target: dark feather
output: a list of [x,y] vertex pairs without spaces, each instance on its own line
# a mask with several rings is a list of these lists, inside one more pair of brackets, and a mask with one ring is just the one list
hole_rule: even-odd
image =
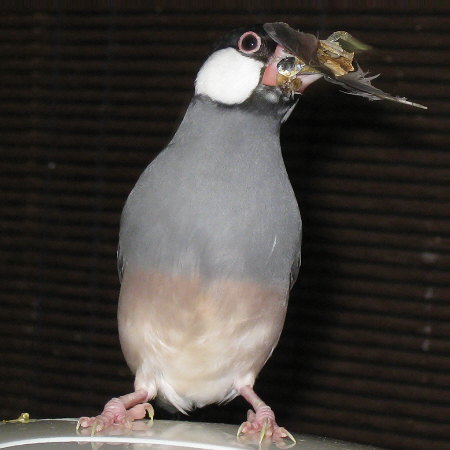
[[277,22],[275,23],[267,23],[263,25],[263,28],[274,41],[285,48],[294,55],[300,58],[308,64],[318,61],[316,55],[319,43],[319,39],[312,34],[300,32],[293,29],[287,24],[282,22]]
[[424,109],[428,107],[410,101],[404,97],[393,96],[375,87],[371,84],[371,81],[379,76],[379,74],[372,76],[367,76],[369,72],[365,72],[358,66],[357,70],[350,72],[345,75],[338,77],[333,77],[329,75],[324,75],[324,79],[329,82],[342,86],[345,90],[344,92],[352,95],[356,95],[364,97],[370,100],[380,100],[382,99],[397,102]]
[[[424,109],[428,107],[410,101],[404,97],[394,96],[372,86],[371,81],[379,76],[370,76],[358,66],[357,70],[352,71],[340,76],[334,75],[329,68],[324,65],[318,58],[317,53],[320,42],[318,38],[312,34],[296,31],[287,24],[282,22],[264,24],[263,28],[274,41],[305,62],[311,69],[313,73],[322,73],[326,81],[342,86],[348,94],[361,96],[371,100],[379,100],[383,99],[408,105]],[[350,49],[356,48],[361,51],[369,48],[345,32],[336,32],[330,36],[331,42],[339,41]],[[336,37],[337,34],[344,36],[340,38]]]

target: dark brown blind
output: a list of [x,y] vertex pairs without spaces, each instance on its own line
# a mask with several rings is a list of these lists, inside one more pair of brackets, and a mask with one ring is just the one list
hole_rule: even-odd
[[[256,383],[257,392],[278,412],[279,422],[297,432],[310,433],[398,449],[442,450],[450,440],[450,219],[449,85],[450,7],[442,2],[364,2],[364,7],[346,1],[324,2],[250,2],[26,2],[0,1],[0,104],[1,200],[0,418],[13,418],[25,410],[35,417],[77,416],[97,413],[108,398],[131,391],[133,381],[120,352],[115,319],[118,290],[115,256],[120,212],[128,193],[142,170],[170,138],[191,96],[194,77],[212,42],[226,31],[239,25],[282,20],[297,28],[325,36],[336,30],[347,30],[376,49],[360,60],[362,66],[382,75],[377,86],[427,105],[427,111],[347,96],[321,81],[307,91],[282,133],[286,164],[301,206],[304,223],[303,266],[291,299],[286,327],[279,346]],[[194,420],[241,423],[248,407],[238,399],[227,406],[206,408],[191,415]],[[158,418],[173,417],[157,408]]]

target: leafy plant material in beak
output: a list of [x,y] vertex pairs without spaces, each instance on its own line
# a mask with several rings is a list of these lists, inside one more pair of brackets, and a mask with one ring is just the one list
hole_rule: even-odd
[[264,24],[264,29],[275,42],[292,54],[281,60],[277,65],[278,73],[277,82],[282,88],[297,92],[301,91],[301,74],[321,74],[326,81],[342,86],[348,94],[362,96],[370,100],[386,100],[397,102],[424,109],[428,107],[410,101],[403,97],[394,96],[371,85],[371,81],[380,75],[370,76],[356,64],[357,70],[354,66],[354,56],[356,52],[366,51],[371,48],[344,31],[336,31],[325,40],[321,40],[312,34],[300,32],[295,30],[285,23],[281,22]]

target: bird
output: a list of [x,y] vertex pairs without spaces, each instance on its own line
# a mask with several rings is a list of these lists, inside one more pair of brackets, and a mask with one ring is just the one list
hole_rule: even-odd
[[[280,127],[289,117],[306,88],[321,77],[335,82],[349,64],[343,64],[339,74],[333,72],[334,67],[316,55],[320,42],[315,36],[299,32],[280,22],[238,28],[228,33],[216,43],[196,76],[194,93],[183,119],[169,143],[146,168],[127,198],[121,217],[118,252],[118,265],[121,284],[118,306],[119,338],[126,362],[135,375],[134,392],[109,400],[99,416],[79,418],[78,427],[101,431],[111,426],[127,424],[148,414],[153,418],[152,400],[156,397],[160,403],[183,413],[214,403],[223,403],[241,395],[251,407],[237,434],[273,440],[294,439],[286,429],[278,425],[273,409],[261,399],[254,390],[255,380],[277,345],[285,319],[290,291],[298,276],[300,266],[302,225],[299,207],[284,164],[280,143]],[[341,36],[333,35],[331,47],[335,51]],[[348,53],[342,52],[338,58],[349,59]]]

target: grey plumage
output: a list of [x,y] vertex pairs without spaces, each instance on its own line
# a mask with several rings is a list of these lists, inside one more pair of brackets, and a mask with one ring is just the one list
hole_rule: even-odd
[[353,49],[365,47],[346,32],[335,32],[324,42],[314,36],[298,32],[283,23],[273,23],[234,30],[219,41],[197,75],[194,96],[183,120],[170,143],[144,171],[129,196],[122,214],[118,254],[121,287],[118,310],[119,333],[123,352],[129,366],[135,374],[135,392],[109,400],[100,416],[80,418],[78,426],[99,430],[154,414],[149,401],[156,397],[183,412],[212,403],[227,401],[240,394],[252,408],[237,434],[260,434],[259,443],[266,436],[277,442],[284,438],[295,438],[276,423],[274,413],[253,390],[254,380],[277,344],[284,322],[289,292],[298,275],[301,246],[301,221],[298,206],[283,163],[279,139],[280,125],[288,118],[305,88],[321,77],[371,99],[379,97],[409,103],[374,88],[362,70],[353,71]]
[[250,112],[243,108],[222,107],[203,97],[196,97],[191,103],[183,121],[171,142],[143,173],[129,197],[122,215],[120,238],[121,259],[124,265],[136,265],[163,269],[171,273],[187,275],[197,274],[206,278],[231,276],[243,279],[252,279],[286,286],[293,261],[299,254],[299,240],[300,221],[298,207],[283,162],[279,140],[280,117]]
[[[208,391],[204,377],[198,376],[185,391],[173,388],[174,380],[168,383],[164,365],[170,365],[171,361],[164,361],[142,384],[156,383],[156,389],[182,411],[214,401],[219,401],[237,396],[236,381],[250,374],[254,378],[272,351],[281,332],[289,289],[297,276],[300,256],[301,224],[299,211],[282,159],[279,138],[280,122],[289,105],[278,108],[274,114],[266,114],[248,105],[237,108],[223,107],[203,96],[196,96],[191,103],[180,127],[169,145],[144,172],[129,197],[122,215],[120,238],[120,253],[124,282],[120,299],[119,322],[124,353],[132,369],[138,371],[141,358],[159,360],[169,339],[164,334],[175,328],[185,338],[173,347],[174,357],[183,358],[185,339],[192,341],[205,339],[205,346],[219,347],[201,369],[204,374],[211,365],[220,365],[225,353],[234,347],[228,340],[241,341],[262,327],[262,342],[246,342],[252,350],[250,354],[232,355],[233,366],[219,376],[227,378],[219,394],[209,387],[211,401],[203,399]],[[147,298],[142,298],[139,317],[148,316],[153,309],[150,303],[155,302],[162,308],[170,308],[170,300],[189,310],[196,323],[178,323],[171,313],[164,321],[164,314],[158,313],[158,320],[153,322],[151,333],[159,336],[159,341],[145,346],[146,338],[133,326],[132,336],[127,330],[125,315],[133,322],[131,309],[136,310],[136,302],[128,294],[127,272],[145,274],[134,282],[146,285]],[[164,283],[161,278],[151,279],[155,273],[170,277],[173,283],[185,283],[183,291],[192,289],[193,302],[181,305],[172,293],[166,303],[151,291],[160,289],[154,283]],[[226,306],[217,310],[219,315],[227,311],[229,318],[235,315],[228,310],[241,311],[216,338],[223,342],[213,342],[212,332],[221,329],[222,316],[204,316],[199,308],[213,309],[218,305],[199,304],[198,297],[211,296],[206,302],[228,302]],[[202,364],[203,356],[190,352],[195,373]],[[237,361],[240,357],[249,358],[241,371]],[[140,347],[145,356],[134,356]],[[195,288],[185,280],[196,280]],[[201,395],[192,394],[195,389],[201,390]],[[230,290],[236,289],[236,297],[230,294]],[[198,345],[197,352],[206,351]],[[191,367],[186,367],[184,372],[189,373]],[[248,321],[244,328],[239,324]],[[161,378],[154,375],[163,372]]]

